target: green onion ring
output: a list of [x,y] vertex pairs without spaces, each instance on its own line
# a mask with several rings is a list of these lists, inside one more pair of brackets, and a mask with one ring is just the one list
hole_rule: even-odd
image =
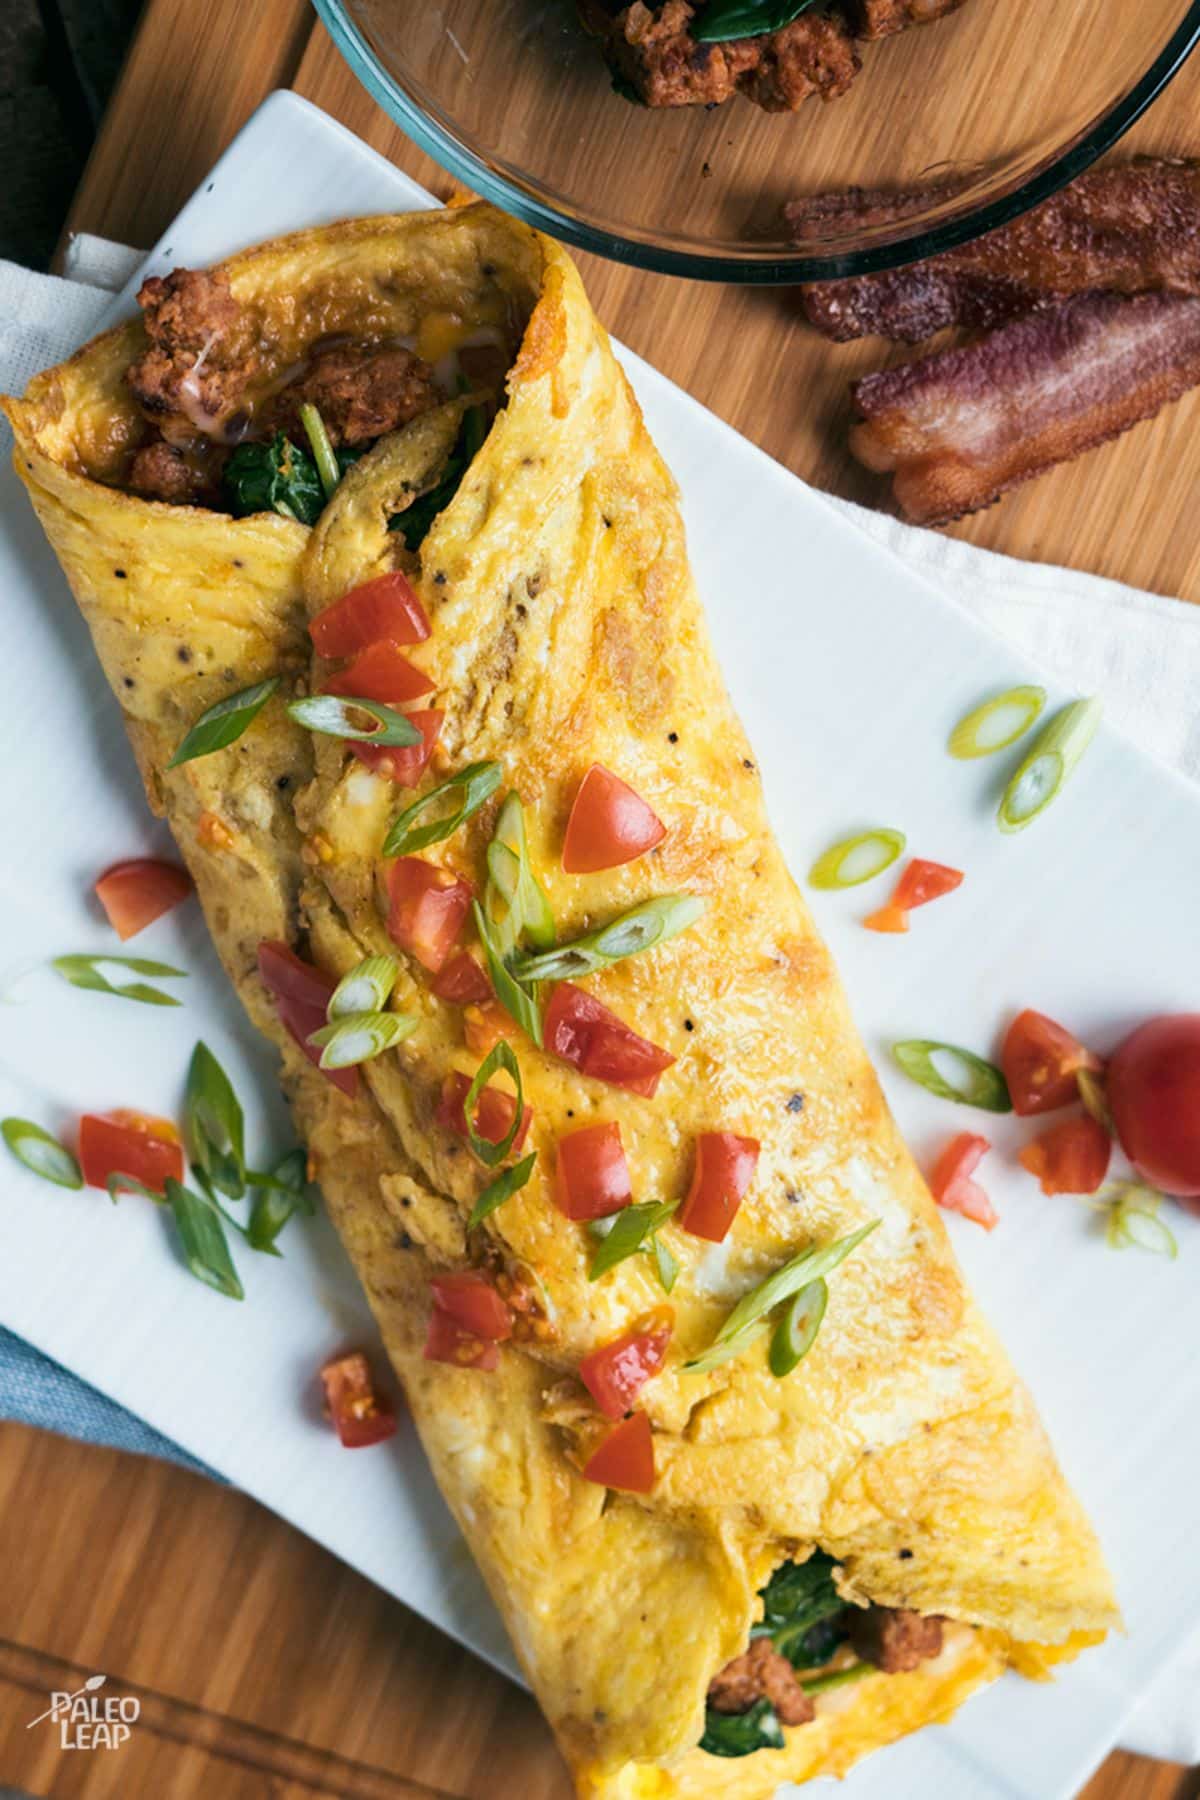
[[501,1171],[484,1189],[476,1201],[468,1220],[468,1230],[474,1229],[511,1197],[528,1183],[537,1160],[537,1154],[535,1150],[509,1168]]
[[[473,1078],[463,1103],[463,1109],[470,1146],[479,1161],[489,1168],[497,1167],[509,1152],[519,1132],[524,1107],[523,1088],[519,1064],[511,1045],[504,1039],[500,1039],[487,1054]],[[509,1074],[516,1088],[513,1122],[503,1139],[495,1143],[480,1136],[475,1129],[474,1114],[478,1099],[493,1074],[502,1069]]]
[[[495,761],[480,761],[469,765],[432,788],[400,813],[393,823],[384,842],[382,854],[387,857],[408,855],[449,838],[468,819],[478,812],[499,786],[502,778],[501,764]],[[433,801],[453,793],[461,795],[455,809],[443,818],[421,825],[415,823]]]
[[365,958],[344,976],[330,997],[327,1007],[327,1019],[331,1022],[348,1015],[375,1013],[383,1011],[395,985],[399,970],[399,960],[390,954]]
[[[320,694],[303,697],[288,704],[287,713],[293,721],[314,732],[340,739],[365,742],[380,746],[409,747],[422,742],[421,734],[406,716],[384,705],[358,697]],[[365,730],[353,724],[350,716],[352,712],[364,713],[378,722],[378,729]]]
[[416,1029],[419,1022],[416,1016],[380,1011],[341,1015],[308,1037],[307,1043],[322,1050],[319,1065],[322,1069],[342,1069],[372,1060],[405,1039]]
[[9,1117],[0,1122],[0,1134],[13,1157],[40,1178],[67,1189],[78,1190],[84,1186],[81,1170],[75,1157],[56,1139],[34,1122],[17,1117]]
[[1006,787],[997,815],[1001,830],[1010,833],[1023,829],[1047,807],[1066,783],[1094,737],[1102,712],[1101,701],[1094,699],[1072,702],[1053,717],[1039,734]]
[[838,842],[825,851],[813,865],[809,873],[809,884],[819,889],[840,889],[860,885],[876,877],[892,865],[906,849],[905,833],[891,828],[875,828]]
[[959,760],[971,760],[993,755],[1017,742],[1037,721],[1046,706],[1046,690],[1040,686],[1029,685],[1013,687],[978,706],[964,716],[951,733],[947,747],[950,754]]
[[[995,1065],[958,1046],[931,1040],[907,1040],[893,1044],[893,1054],[898,1064],[910,1078],[938,1097],[997,1113],[1006,1113],[1012,1111],[1012,1102],[1004,1075]],[[936,1056],[954,1058],[963,1078],[957,1086],[934,1062]]]
[[786,1306],[773,1335],[768,1357],[771,1373],[782,1379],[791,1372],[810,1350],[818,1334],[828,1302],[828,1288],[824,1278],[818,1277],[796,1293]]

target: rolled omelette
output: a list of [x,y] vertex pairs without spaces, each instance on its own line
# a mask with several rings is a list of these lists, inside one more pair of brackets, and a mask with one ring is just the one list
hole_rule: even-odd
[[[845,1771],[863,1753],[938,1720],[1009,1666],[1038,1679],[1119,1622],[1103,1555],[1022,1386],[967,1290],[932,1200],[889,1115],[832,965],[770,831],[752,753],[723,687],[689,571],[676,489],[565,251],[484,204],[307,230],[143,291],[146,319],[114,328],[7,402],[18,470],[85,618],[126,724],[151,805],[177,837],[224,965],[252,1021],[279,1049],[286,1091],[331,1216],[362,1281],[435,1474],[504,1618],[515,1649],[585,1800],[766,1800],[780,1782]],[[430,635],[403,648],[430,734],[416,759],[306,728],[286,708],[363,666],[317,655],[308,622],[381,575],[420,602]],[[262,944],[284,946],[332,985],[371,956],[399,963],[387,1008],[409,1019],[404,1041],[331,1080],[260,970]],[[234,515],[225,482],[246,444],[304,442],[295,420],[304,396],[328,422],[341,479],[311,526],[271,508]],[[774,1373],[780,1307],[721,1339],[769,1277],[871,1226],[824,1280],[824,1314],[788,1373]],[[658,839],[613,867],[563,852],[585,779],[608,781]],[[456,830],[395,859],[382,846],[400,811],[472,766],[497,764],[500,784]],[[695,897],[687,929],[616,959],[561,956],[556,977],[537,978],[537,959],[665,896]],[[171,767],[183,736],[213,704],[277,676],[274,696],[230,746]],[[446,1278],[468,1276],[503,1306],[504,1329],[437,1347]],[[464,1119],[463,1095],[496,1041],[516,1056],[526,1127],[503,1066],[485,1087],[509,1132]],[[580,1217],[577,1148],[620,1144],[607,1217]],[[658,1346],[602,1414],[592,1369],[626,1340]],[[642,1246],[595,1274],[602,1234],[629,1206],[659,1207]],[[424,895],[462,897],[457,930],[413,931],[410,882]],[[707,1150],[742,1145],[740,1182],[700,1179]],[[469,1227],[499,1173],[532,1156],[528,1179]],[[519,794],[525,843],[495,849],[499,807]],[[612,1456],[622,1433],[641,1474]],[[445,817],[456,788],[415,821]],[[502,1163],[476,1154],[510,1135]],[[726,1212],[703,1222],[705,1190]]]

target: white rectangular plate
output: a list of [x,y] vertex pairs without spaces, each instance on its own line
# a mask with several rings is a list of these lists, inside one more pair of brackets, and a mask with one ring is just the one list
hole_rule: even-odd
[[[984,694],[1031,676],[1030,667],[841,519],[827,503],[635,357],[623,357],[650,426],[682,489],[694,566],[731,694],[756,744],[776,828],[798,874],[830,840],[873,822],[904,827],[913,850],[966,869],[965,887],[897,940],[862,930],[863,893],[812,896],[899,1119],[919,1155],[980,1117],[932,1100],[891,1067],[886,1046],[897,1037],[929,1036],[989,1051],[1012,1010],[1033,1003],[1106,1049],[1140,1016],[1200,1004],[1200,801],[1189,787],[1104,730],[1072,785],[1045,818],[1014,839],[994,828],[995,770],[951,761],[943,748],[953,720]],[[241,1254],[246,1303],[222,1300],[183,1273],[155,1208],[51,1189],[5,1161],[0,1172],[0,1316],[5,1324],[118,1400],[473,1649],[512,1670],[511,1653],[472,1563],[436,1492],[410,1428],[383,1450],[348,1456],[318,1417],[313,1372],[333,1349],[375,1335],[352,1272],[325,1221],[288,1228],[283,1261]],[[1130,1630],[1044,1688],[1009,1678],[970,1703],[947,1729],[927,1730],[860,1765],[846,1785],[855,1800],[931,1792],[966,1800],[1066,1800],[1117,1738],[1124,1717],[1200,1619],[1195,1497],[1200,1493],[1200,1376],[1194,1303],[1200,1224],[1179,1218],[1180,1262],[1107,1252],[1085,1208],[1043,1196],[1013,1165],[1014,1123],[985,1121],[998,1146],[986,1179],[1004,1219],[990,1237],[959,1218],[949,1223],[968,1274],[1022,1371],[1107,1547]],[[69,1131],[80,1112],[120,1105],[176,1113],[190,1047],[203,1035],[248,1098],[253,1153],[290,1143],[270,1051],[242,1020],[193,904],[155,925],[131,948],[191,970],[180,1009],[152,1009],[73,991],[37,964],[62,951],[113,948],[89,884],[113,859],[169,848],[147,810],[123,733],[81,620],[14,476],[0,474],[0,570],[10,658],[0,730],[6,852],[0,877],[0,976],[13,1001],[0,1012],[0,1108]],[[266,101],[149,258],[148,272],[205,265],[263,237],[340,217],[430,204],[412,182],[307,103],[281,93]],[[130,311],[135,280],[113,312]]]

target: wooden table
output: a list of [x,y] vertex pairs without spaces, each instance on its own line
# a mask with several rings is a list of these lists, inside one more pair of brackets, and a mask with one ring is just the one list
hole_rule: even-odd
[[[0,1781],[54,1797],[287,1800],[322,1794],[348,1800],[568,1800],[569,1787],[545,1727],[528,1698],[248,1498],[178,1469],[8,1426],[0,1427]],[[151,0],[73,211],[70,226],[149,246],[259,101],[276,85],[293,86],[440,193],[448,180],[401,137],[341,65],[302,0]],[[687,284],[592,261],[585,269],[599,311],[614,332],[800,474],[827,488],[865,498],[871,490],[838,446],[846,377],[878,353],[877,347],[830,352],[801,331],[788,295]],[[1028,557],[1061,560],[1200,600],[1200,538],[1184,505],[1200,458],[1200,401],[1193,399],[1073,470],[1060,471],[965,528],[963,536]],[[118,1752],[62,1751],[46,1726],[26,1730],[55,1689],[73,1691],[94,1671],[142,1705],[131,1740]],[[1086,1791],[1086,1800],[1200,1800],[1200,1774],[1116,1754]],[[1200,82],[1200,63],[1138,135],[1140,147],[1183,149]],[[737,342],[736,360],[715,347]]]

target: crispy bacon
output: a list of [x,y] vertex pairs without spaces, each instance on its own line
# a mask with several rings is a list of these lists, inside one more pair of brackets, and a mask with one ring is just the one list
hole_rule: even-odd
[[893,494],[905,517],[922,524],[943,524],[993,503],[1004,491],[1125,431],[1200,382],[1200,299],[1175,293],[1134,296],[1083,294],[1005,325],[969,346],[930,355],[860,380],[851,390],[861,419],[851,430],[853,454],[871,470],[894,472]]
[[[981,328],[1083,291],[1200,293],[1200,163],[1147,158],[1122,166],[1092,170],[1024,216],[970,244],[898,270],[846,280],[812,284],[801,291],[801,304],[809,323],[835,342],[871,335],[918,343],[949,324]],[[853,190],[792,203],[784,210],[795,238],[801,246],[857,223],[864,227],[900,221],[953,196],[954,186],[943,181],[892,193]]]

